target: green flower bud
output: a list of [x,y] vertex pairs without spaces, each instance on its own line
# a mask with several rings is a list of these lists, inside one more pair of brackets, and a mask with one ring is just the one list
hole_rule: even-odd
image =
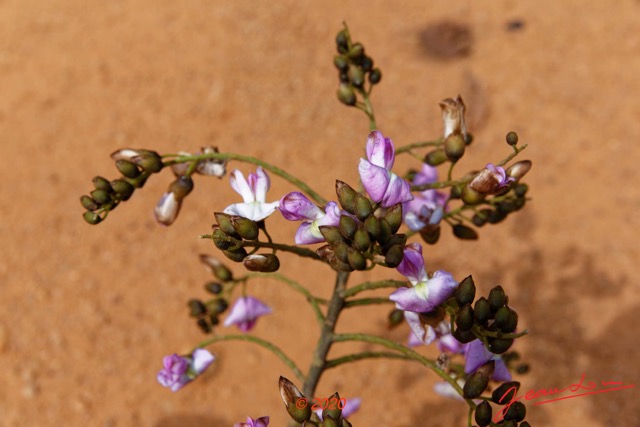
[[453,226],[453,234],[458,238],[464,240],[477,240],[478,236],[477,232],[473,229],[469,227],[462,224],[457,224]]
[[458,185],[453,185],[450,190],[450,199],[460,199],[464,188],[464,184],[456,184]]
[[507,214],[501,211],[497,210],[491,210],[491,211],[487,218],[487,222],[491,224],[495,224],[500,222],[506,218]]
[[214,244],[218,249],[223,250],[229,249],[231,247],[235,244],[229,240],[229,236],[216,225],[213,230],[212,237]]
[[465,304],[459,311],[455,318],[455,322],[459,330],[462,332],[470,331],[474,324],[474,315],[473,310],[470,304]]
[[476,205],[483,201],[486,195],[480,193],[473,189],[468,185],[467,185],[462,189],[461,198],[465,205]]
[[514,193],[515,193],[517,197],[522,197],[527,193],[528,189],[528,185],[523,183],[518,183],[514,188]]
[[82,195],[80,199],[82,206],[87,210],[92,211],[98,209],[98,205],[95,200],[94,200],[90,197],[86,195]]
[[212,301],[208,304],[208,308],[212,313],[216,314],[220,314],[224,313],[227,309],[228,308],[228,304],[226,300],[222,298],[219,298]]
[[464,385],[463,390],[463,394],[466,399],[474,399],[479,397],[486,390],[491,376],[479,370],[473,374],[469,377]]
[[510,200],[508,199],[498,203],[496,206],[498,210],[506,214],[510,213],[516,210],[516,208],[514,200]]
[[338,259],[339,260],[344,263],[348,263],[348,251],[349,247],[346,243],[342,242],[340,242],[334,247],[334,251],[335,255]]
[[340,228],[333,226],[319,226],[319,230],[329,245],[334,246],[342,242],[344,242],[344,238],[340,231]]
[[311,405],[295,385],[291,381],[286,378],[281,376],[279,380],[279,390],[287,411],[293,420],[298,423],[302,423],[310,419],[312,411],[311,410]]
[[464,139],[465,139],[465,143],[467,146],[471,144],[473,142],[474,138],[473,134],[467,132]]
[[206,334],[211,333],[212,329],[210,324],[208,323],[206,319],[202,318],[197,319],[197,323],[198,327],[202,330],[202,332]]
[[232,221],[232,216],[228,214],[220,212],[215,212],[214,215],[218,224],[220,230],[224,233],[229,236],[236,237],[240,237],[236,232],[236,230]]
[[347,58],[343,55],[336,55],[334,58],[334,64],[338,70],[342,71],[346,71],[348,68],[349,63]]
[[381,80],[382,76],[381,71],[379,68],[374,68],[376,69],[371,70],[369,74],[369,79],[370,83],[374,85],[379,83]]
[[[330,409],[328,404],[328,408],[323,410],[323,419],[329,418],[335,420],[339,421],[342,416],[342,411],[339,407],[339,405],[335,405],[335,408]],[[337,391],[331,396],[329,398],[329,402],[340,402],[340,397]]]
[[369,234],[363,229],[358,229],[355,233],[353,239],[353,244],[354,248],[360,251],[366,252],[370,248],[371,244],[371,239],[370,241]]
[[424,162],[431,166],[437,166],[443,163],[448,160],[447,156],[444,149],[438,148],[426,154],[425,159],[424,157]]
[[457,329],[452,332],[452,336],[458,340],[461,343],[465,344],[475,340],[477,338],[473,333],[471,330],[466,331],[462,331],[459,329]]
[[164,165],[159,154],[153,151],[145,150],[138,156],[134,156],[131,160],[145,171],[151,173],[156,173],[161,171]]
[[364,228],[365,228],[372,240],[377,240],[380,234],[380,223],[378,219],[374,216],[369,216],[364,223]]
[[402,245],[392,245],[386,253],[385,258],[385,263],[388,267],[393,268],[397,267],[402,261],[404,257],[403,248],[405,247]]
[[111,197],[109,193],[107,191],[100,189],[95,189],[97,190],[93,190],[90,194],[93,199],[100,205],[108,203],[111,201]]
[[497,328],[503,332],[507,333],[511,333],[515,331],[517,326],[518,320],[518,314],[513,310],[507,307],[500,307],[496,313],[495,318],[495,324]]
[[355,92],[352,86],[346,82],[342,82],[339,86],[337,93],[337,98],[338,96],[339,101],[346,105],[351,106],[355,105],[357,100]]
[[504,420],[499,424],[497,424],[501,427],[517,427],[517,423],[515,421],[511,420],[508,421]]
[[336,36],[336,42],[337,48],[339,53],[346,53],[348,50],[349,41],[349,37],[347,31],[345,30],[341,30],[343,31],[338,32]]
[[511,131],[507,133],[506,137],[506,141],[509,145],[513,146],[517,145],[518,141],[518,135],[516,132],[512,131]]
[[353,248],[349,248],[347,257],[348,259],[348,264],[355,270],[365,270],[367,266],[366,258],[364,256],[361,252]]
[[338,427],[338,422],[331,417],[330,416],[326,416],[327,417],[324,417],[322,423],[321,421],[320,427]]
[[394,309],[389,313],[388,318],[388,324],[390,328],[392,328],[398,326],[403,323],[404,319],[404,311],[398,309]]
[[336,192],[338,200],[343,209],[352,214],[355,214],[356,204],[356,200],[359,195],[354,189],[347,184],[341,181],[336,180]]
[[474,306],[474,316],[477,323],[481,325],[486,325],[491,316],[491,310],[490,305],[486,298],[482,297],[477,300]]
[[526,416],[526,407],[521,401],[517,401],[509,406],[508,410],[504,416],[504,419],[509,421],[510,420],[517,421],[515,422],[523,421]]
[[335,255],[331,257],[327,257],[327,259],[331,267],[335,269],[337,271],[349,272],[354,271],[354,268],[349,265],[349,263],[347,263],[340,261]]
[[355,234],[358,229],[358,224],[355,219],[351,217],[346,215],[342,215],[339,220],[339,227],[340,231],[345,238],[350,240],[354,238]]
[[472,218],[472,222],[475,226],[480,227],[486,224],[488,218],[488,214],[493,211],[489,209],[483,209],[475,214]]
[[122,179],[118,179],[111,181],[110,185],[116,194],[120,196],[121,200],[125,201],[129,199],[132,195],[135,189],[130,183]]
[[439,240],[441,227],[438,225],[434,227],[425,227],[425,229],[420,230],[420,234],[425,243],[434,245]]
[[100,176],[95,176],[92,181],[96,189],[106,191],[104,192],[111,193],[112,189],[108,180]]
[[357,59],[363,56],[364,54],[364,46],[360,43],[354,43],[349,50],[348,54],[349,58],[353,59]]
[[217,282],[207,282],[204,287],[206,291],[212,294],[216,295],[221,293],[223,289],[223,285]]
[[491,401],[499,405],[504,405],[509,403],[516,395],[520,387],[520,383],[515,381],[507,382],[502,384],[493,391],[492,394]]
[[240,262],[247,256],[247,252],[245,248],[244,247],[240,247],[236,249],[231,249],[223,250],[223,254],[229,259],[235,262]]
[[256,222],[247,218],[242,217],[238,216],[231,217],[231,222],[234,229],[241,238],[252,241],[257,239],[259,234],[259,228]]
[[233,275],[231,271],[225,265],[215,258],[211,256],[204,254],[199,255],[200,260],[211,273],[222,282],[227,282],[233,280]]
[[192,190],[194,186],[193,180],[189,177],[185,176],[181,176],[171,183],[169,187],[168,191],[174,194],[177,201],[183,200]]
[[361,67],[357,66],[358,65],[350,64],[348,71],[348,76],[349,80],[354,86],[359,87],[363,86],[364,80],[364,73]]
[[402,224],[403,219],[402,206],[403,204],[399,203],[387,209],[383,217],[389,224],[391,228],[391,233],[396,233],[399,229]]
[[193,317],[198,317],[203,315],[206,314],[206,307],[200,300],[196,299],[192,299],[188,301],[188,305],[190,312],[190,316]]
[[456,301],[460,307],[464,306],[465,304],[469,304],[473,303],[475,297],[476,291],[475,284],[471,275],[469,275],[461,281],[454,294]]
[[124,159],[118,159],[115,163],[116,167],[121,174],[126,177],[133,179],[138,177],[141,173],[136,164],[128,160]]
[[362,221],[366,220],[369,216],[373,214],[373,208],[370,201],[365,197],[359,194],[355,201],[355,216]]
[[380,228],[380,232],[377,241],[382,245],[386,245],[390,240],[393,234],[391,230],[391,226],[389,224],[387,220],[381,219],[380,221],[379,219]]
[[453,162],[457,162],[464,154],[466,144],[462,135],[458,133],[453,133],[447,137],[444,144],[444,151],[448,159]]
[[365,73],[371,72],[373,68],[373,59],[365,55],[358,60],[357,61],[360,66]]
[[489,338],[487,339],[489,346],[489,351],[495,354],[502,354],[506,352],[512,345],[515,339],[495,338]]
[[496,313],[500,307],[504,306],[506,301],[506,296],[504,291],[502,287],[499,285],[491,289],[488,297],[488,301],[492,312]]
[[390,237],[390,238],[387,243],[383,246],[382,251],[383,254],[386,254],[387,252],[392,246],[399,245],[403,248],[405,247],[407,240],[407,236],[404,234],[395,234]]
[[83,218],[87,223],[91,225],[95,225],[101,222],[102,218],[97,214],[93,212],[88,211],[83,214]]
[[254,254],[246,256],[243,260],[243,263],[246,269],[250,271],[255,271],[268,273],[277,271],[280,266],[279,258],[275,255],[271,254],[262,255],[264,254]]
[[484,427],[488,426],[491,422],[492,414],[492,410],[491,405],[486,401],[484,401],[478,405],[475,412],[475,421],[480,427]]

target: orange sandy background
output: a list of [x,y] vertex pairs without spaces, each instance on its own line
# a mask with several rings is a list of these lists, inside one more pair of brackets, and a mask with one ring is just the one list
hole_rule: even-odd
[[[524,390],[567,386],[581,378],[640,383],[637,319],[640,306],[638,275],[640,224],[639,154],[640,120],[640,1],[598,1],[336,1],[156,1],[0,0],[0,147],[2,151],[0,222],[0,426],[230,426],[248,416],[270,415],[273,427],[286,425],[285,412],[277,390],[278,375],[291,373],[274,355],[246,343],[215,345],[218,361],[202,378],[174,395],[154,380],[164,354],[187,351],[203,337],[186,313],[185,301],[205,295],[201,285],[210,278],[198,263],[198,253],[217,253],[212,244],[197,237],[209,231],[214,212],[237,200],[227,180],[199,178],[176,223],[167,229],[155,224],[152,207],[171,180],[167,173],[153,179],[103,224],[92,228],[83,222],[78,197],[90,190],[93,175],[118,176],[108,154],[121,147],[146,147],[167,154],[211,144],[283,166],[331,198],[335,178],[354,183],[368,128],[365,116],[335,100],[334,36],[344,19],[382,70],[383,79],[373,96],[380,129],[398,145],[434,138],[442,132],[437,101],[461,93],[467,103],[474,141],[457,172],[478,168],[509,153],[503,137],[510,129],[518,132],[535,167],[527,178],[533,201],[499,226],[482,228],[479,242],[459,242],[446,232],[438,246],[424,250],[428,269],[449,269],[458,279],[472,273],[482,293],[501,283],[531,334],[517,345],[533,370],[521,378]],[[435,375],[418,365],[387,361],[367,362],[326,372],[317,394],[364,398],[361,411],[350,419],[355,426],[466,426],[466,405],[432,394]],[[249,292],[273,305],[275,314],[260,321],[253,333],[281,345],[306,370],[317,335],[312,314],[301,299],[274,281],[254,282]],[[636,388],[529,407],[528,420],[535,426],[640,426]],[[428,25],[446,19],[467,25],[473,33],[470,55],[443,60],[426,54],[420,35]],[[385,330],[387,306],[346,311],[339,330],[377,333],[404,342],[407,329]],[[328,296],[332,285],[328,269],[283,256],[282,272],[307,284],[319,295]],[[276,217],[277,238],[290,240],[296,226]],[[269,202],[293,188],[274,178]],[[506,24],[520,19],[523,28],[511,31]],[[408,158],[399,160],[397,169],[411,164]],[[247,172],[249,165],[232,164]]]

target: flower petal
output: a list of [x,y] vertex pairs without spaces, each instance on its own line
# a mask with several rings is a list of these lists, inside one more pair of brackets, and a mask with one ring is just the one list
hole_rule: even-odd
[[316,220],[322,218],[325,214],[321,209],[310,201],[305,195],[300,192],[291,192],[281,198],[280,202],[279,209],[285,219],[292,221],[309,220]]
[[418,313],[411,312],[409,311],[405,311],[405,318],[411,329],[411,330],[418,340],[424,344],[427,345],[431,344],[436,338],[436,333],[433,327],[430,326],[423,323]]
[[[394,291],[388,298],[396,303],[396,308],[404,311],[408,311],[417,313],[430,312],[434,307],[429,301],[426,295],[421,292],[416,292],[416,287],[410,288],[400,288]],[[425,286],[421,286],[419,290],[426,290]]]
[[197,348],[192,354],[193,359],[192,363],[192,367],[194,371],[198,374],[200,374],[206,370],[211,364],[215,360],[215,356],[211,354],[207,349]]
[[415,243],[411,243],[404,248],[404,258],[398,266],[397,271],[408,279],[414,285],[420,282],[426,281],[428,278],[427,274],[425,270],[424,261],[422,254],[422,245]]
[[360,159],[360,162],[358,168],[361,180],[365,189],[374,202],[379,202],[384,196],[390,181],[390,174],[388,170],[383,167],[377,166],[364,159]]
[[393,173],[389,173],[389,181],[386,189],[380,203],[382,207],[389,207],[399,203],[406,203],[414,198],[410,190],[410,186],[408,182]]
[[431,304],[433,304],[434,308],[442,303],[452,296],[455,290],[458,286],[458,282],[453,278],[452,274],[442,270],[437,270],[434,274],[432,278],[427,281],[427,285],[429,290],[428,295],[428,299]]
[[245,178],[241,171],[236,169],[231,172],[230,177],[230,182],[231,186],[237,193],[241,195],[245,203],[248,203],[256,201],[254,193],[250,185]]
[[469,374],[475,371],[481,366],[493,358],[493,354],[487,350],[482,342],[478,338],[468,344],[465,354],[465,373]]
[[266,202],[266,194],[270,187],[270,178],[266,173],[261,166],[257,166],[256,174],[252,174],[250,177],[250,184],[253,190],[255,196],[255,200],[259,202]]
[[272,312],[271,308],[254,297],[240,297],[234,304],[224,323],[224,326],[236,325],[244,332],[251,330],[254,326],[258,318]]
[[385,138],[381,132],[377,131],[372,131],[368,137],[366,145],[366,152],[368,160],[375,165],[388,170],[392,169],[394,163],[395,155],[394,145],[391,139]]
[[492,378],[493,380],[504,382],[512,380],[512,377],[503,359],[500,357],[499,359],[493,358],[496,359],[495,364],[494,372]]
[[317,224],[307,222],[300,225],[297,231],[294,239],[295,243],[299,245],[306,244],[310,244],[319,243],[325,241],[324,237],[322,235],[319,231]]

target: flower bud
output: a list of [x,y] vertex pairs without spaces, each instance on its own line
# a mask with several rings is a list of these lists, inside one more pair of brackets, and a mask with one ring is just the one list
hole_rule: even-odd
[[341,30],[343,31],[338,32],[336,36],[336,43],[338,51],[338,52],[342,53],[346,53],[348,51],[349,39],[349,38],[348,34],[346,30]]
[[[206,159],[198,162],[196,166],[196,173],[207,176],[213,176],[221,178],[226,174],[226,160],[222,159]],[[218,147],[208,146],[206,147],[201,147],[202,154],[219,153]]]
[[469,304],[473,303],[475,297],[476,291],[475,284],[471,275],[469,275],[459,283],[459,285],[456,289],[455,293],[455,297],[456,301],[460,307],[464,306],[465,304]]
[[333,256],[329,256],[326,258],[328,261],[330,266],[336,270],[337,271],[349,272],[354,271],[354,268],[349,265],[349,263],[347,263],[340,261],[334,254]]
[[463,240],[477,240],[478,236],[477,232],[473,229],[467,226],[461,224],[457,224],[453,226],[453,232],[456,237]]
[[126,149],[121,149],[116,151],[111,154],[111,158],[116,161],[122,159],[130,160],[135,157],[140,155],[141,154],[140,150],[131,149],[129,148],[124,148]]
[[101,222],[102,218],[97,214],[93,212],[89,211],[88,211],[83,214],[83,218],[87,223],[91,225],[95,225]]
[[486,224],[488,217],[488,211],[490,214],[491,210],[489,209],[484,209],[474,214],[472,218],[472,223],[477,227],[481,227]]
[[207,310],[206,307],[200,300],[196,299],[192,299],[188,301],[188,305],[190,312],[190,316],[193,317],[198,317],[205,314]]
[[466,205],[476,205],[483,201],[485,197],[484,195],[471,188],[468,184],[463,189],[461,195],[462,202]]
[[381,71],[379,68],[375,68],[370,71],[369,76],[369,82],[373,85],[378,84],[381,80],[382,76]]
[[342,420],[341,427],[352,427],[352,425],[348,420],[343,418]]
[[359,87],[363,86],[364,80],[364,73],[361,67],[357,66],[358,65],[350,64],[348,71],[348,76],[349,80],[354,86]]
[[462,98],[459,96],[455,99],[448,98],[439,103],[442,111],[442,116],[444,127],[443,137],[446,138],[452,134],[457,133],[463,136],[463,143],[467,132],[464,115],[465,111],[465,106]]
[[354,189],[347,184],[341,181],[336,180],[336,192],[338,200],[343,209],[352,214],[355,214],[356,200],[359,195]]
[[247,252],[245,248],[243,247],[238,247],[240,248],[223,250],[223,254],[229,259],[235,262],[240,262],[247,256]]
[[145,150],[140,150],[141,154],[130,159],[134,163],[139,166],[145,171],[151,173],[156,173],[161,171],[164,165],[159,154],[153,151]]
[[520,383],[515,381],[507,382],[502,384],[493,391],[491,399],[494,403],[501,405],[507,404],[516,396],[518,391],[520,387]]
[[386,245],[389,241],[391,238],[393,234],[391,231],[391,227],[387,220],[382,219],[379,221],[380,227],[380,232],[377,241],[382,245]]
[[403,248],[406,246],[407,238],[408,237],[404,234],[395,234],[390,237],[390,238],[387,243],[383,246],[382,251],[383,254],[386,254],[387,252],[392,246],[399,245]]
[[252,241],[257,239],[259,234],[259,228],[256,222],[247,218],[242,217],[238,216],[231,216],[231,222],[234,229],[241,238]]
[[111,201],[111,197],[109,193],[107,191],[100,189],[95,189],[97,190],[93,190],[90,194],[94,201],[95,200],[100,205],[108,203]]
[[506,218],[507,214],[505,212],[495,209],[497,210],[491,210],[490,213],[487,218],[487,222],[491,224],[496,224],[500,222]]
[[261,255],[263,254],[252,254],[254,255],[249,255],[244,258],[243,263],[246,269],[250,271],[255,271],[268,273],[277,271],[280,266],[279,258],[275,255],[271,254]]
[[346,215],[342,215],[339,220],[339,227],[340,231],[345,238],[350,240],[354,238],[355,234],[358,229],[358,224],[355,219],[351,217]]
[[170,225],[174,222],[178,215],[181,205],[181,201],[177,200],[173,192],[165,192],[154,209],[154,213],[157,221],[161,224],[166,225]]
[[394,309],[389,313],[388,318],[388,324],[390,328],[396,327],[397,326],[403,323],[404,317],[404,311],[398,309]]
[[97,176],[93,178],[92,183],[93,183],[95,188],[99,190],[102,190],[108,193],[112,193],[112,189],[108,180],[103,177],[99,176]]
[[503,332],[508,333],[514,332],[517,326],[518,320],[518,316],[516,312],[508,307],[504,306],[498,309],[495,315],[495,324],[498,329]]
[[210,324],[209,324],[205,318],[199,318],[197,321],[197,325],[201,330],[203,333],[207,334],[211,333],[212,329]]
[[227,282],[233,280],[233,276],[231,271],[221,262],[215,258],[209,255],[203,254],[199,256],[200,260],[211,273],[222,282]]
[[222,231],[218,225],[214,225],[213,228],[212,239],[217,249],[224,250],[231,248],[235,243],[231,241],[228,235]]
[[480,369],[469,377],[465,383],[463,389],[463,394],[466,399],[474,399],[479,397],[486,389],[488,385],[491,375],[487,375],[484,371],[481,371],[482,367]]
[[518,135],[516,132],[512,131],[509,131],[506,136],[506,140],[507,144],[513,146],[517,145],[518,141]]
[[363,254],[359,251],[349,247],[347,256],[348,260],[348,264],[355,270],[365,270],[367,266],[366,259]]
[[420,234],[425,243],[430,244],[435,244],[439,240],[441,228],[439,224],[434,227],[425,227],[424,229],[420,230]]
[[448,136],[445,141],[444,146],[444,151],[448,159],[452,162],[457,162],[464,154],[466,144],[462,135],[457,133],[455,133]]
[[181,176],[171,183],[169,187],[169,191],[175,195],[176,200],[181,201],[191,192],[194,186],[193,181],[190,177],[186,176]]
[[491,310],[490,305],[486,298],[482,297],[477,300],[474,306],[474,316],[477,323],[481,325],[486,325],[491,316]]
[[221,231],[225,233],[226,235],[234,237],[239,237],[232,221],[232,216],[228,214],[221,212],[215,212],[214,215]]
[[516,401],[508,407],[506,414],[504,415],[504,419],[508,421],[514,421],[518,422],[523,420],[526,416],[526,407],[521,401]]
[[332,246],[334,246],[342,242],[344,242],[344,238],[341,232],[339,227],[331,226],[320,226],[319,229],[320,232],[323,236],[326,241]]
[[458,341],[463,344],[465,344],[475,340],[477,338],[473,333],[471,330],[467,331],[462,331],[459,329],[457,329],[452,332],[452,336]]
[[355,201],[355,214],[357,218],[363,221],[367,218],[373,214],[373,208],[370,201],[364,196],[359,194]]
[[223,285],[217,282],[207,282],[204,287],[206,291],[212,294],[216,295],[221,293],[223,289]]
[[371,239],[370,241],[369,234],[363,229],[358,229],[355,233],[353,239],[353,244],[355,248],[360,251],[366,251],[370,248],[371,244]]
[[[327,408],[323,410],[323,420],[329,418],[333,420],[339,421],[342,416],[342,409],[339,408],[339,405],[335,405],[333,409],[329,409],[330,405],[327,405]],[[329,402],[340,402],[340,397],[337,391],[331,396],[328,398]]]
[[334,58],[334,64],[338,70],[342,71],[346,71],[348,68],[349,63],[347,58],[343,55],[336,55]]
[[458,327],[458,329],[462,332],[470,331],[474,324],[474,313],[472,308],[470,304],[465,304],[459,311],[455,318],[455,322]]
[[320,423],[320,427],[339,427],[338,422],[331,417],[329,416],[325,416],[327,417],[324,417],[322,422]]
[[377,240],[380,234],[380,229],[381,225],[380,224],[379,219],[374,216],[369,216],[364,223],[364,228],[365,228],[372,240]]
[[293,420],[299,423],[302,423],[310,419],[311,415],[311,406],[304,396],[292,382],[284,377],[280,376],[279,383],[279,390],[287,411]]
[[392,268],[396,268],[402,261],[404,257],[404,249],[403,245],[393,245],[388,250],[385,255],[385,263],[388,267]]
[[349,50],[348,54],[349,58],[354,59],[354,60],[359,58],[363,56],[364,54],[364,46],[360,43],[354,43]]
[[349,247],[346,243],[342,242],[341,242],[334,246],[334,252],[337,259],[344,263],[348,263],[348,251]]
[[484,401],[478,405],[475,412],[475,421],[479,427],[486,427],[491,423],[492,411],[491,405],[486,401]]
[[355,61],[362,69],[362,70],[366,73],[370,72],[373,68],[373,59],[368,56],[364,55],[363,56]]
[[489,346],[489,351],[495,354],[502,354],[506,352],[512,345],[515,339],[497,338],[489,338],[487,339]]
[[82,206],[87,210],[92,211],[98,209],[98,205],[95,200],[94,200],[90,197],[86,195],[82,195],[80,199]]
[[516,181],[520,179],[526,175],[532,166],[532,162],[529,160],[522,160],[524,161],[519,161],[510,166],[506,171],[507,176],[514,178]]
[[128,160],[124,159],[120,159],[115,162],[116,167],[123,176],[133,179],[138,177],[141,173],[137,166],[132,162]]
[[391,233],[396,233],[399,229],[402,223],[403,217],[402,206],[401,202],[387,209],[383,217],[389,224],[391,228]]
[[339,101],[346,105],[351,106],[355,105],[357,101],[355,92],[352,86],[348,83],[343,82],[339,86],[337,93],[337,98],[338,96]]
[[208,308],[211,313],[217,314],[221,314],[225,312],[227,310],[228,306],[228,302],[223,298],[218,298],[208,303]]
[[135,189],[130,183],[122,179],[118,179],[111,181],[110,185],[114,192],[119,195],[121,200],[125,201],[129,199],[132,195]]
[[443,148],[438,148],[426,154],[425,159],[424,157],[424,162],[431,166],[437,166],[443,163],[448,160],[447,156]]
[[502,287],[498,285],[490,290],[488,298],[487,297],[492,313],[496,313],[500,307],[504,306],[506,301],[506,296],[504,291]]

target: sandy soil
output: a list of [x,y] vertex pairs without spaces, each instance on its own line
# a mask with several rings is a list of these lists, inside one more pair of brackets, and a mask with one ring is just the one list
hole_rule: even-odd
[[[196,237],[210,229],[213,212],[236,200],[226,181],[199,179],[176,224],[166,229],[155,224],[151,210],[171,178],[155,178],[102,225],[92,228],[82,222],[78,197],[89,190],[93,175],[117,176],[108,154],[120,147],[146,147],[169,153],[212,144],[283,165],[330,197],[335,178],[356,183],[356,165],[367,135],[365,117],[335,101],[336,78],[332,63],[334,35],[344,19],[384,72],[383,83],[373,94],[381,130],[400,145],[436,136],[440,131],[438,100],[461,93],[466,98],[476,140],[464,167],[477,168],[508,153],[503,134],[514,129],[529,146],[525,155],[535,163],[529,180],[533,203],[499,227],[483,229],[477,243],[462,243],[447,235],[439,246],[425,252],[429,269],[445,268],[461,278],[472,272],[483,293],[498,283],[504,286],[532,334],[519,345],[533,371],[522,378],[524,390],[567,386],[581,378],[640,384],[640,350],[634,329],[640,304],[638,285],[639,191],[640,85],[640,1],[598,1],[374,1],[278,2],[148,1],[0,0],[0,148],[6,165],[2,168],[0,287],[0,426],[229,426],[247,416],[272,415],[272,425],[283,426],[286,419],[277,390],[277,379],[287,368],[274,356],[247,344],[215,345],[218,363],[198,381],[176,395],[158,386],[155,379],[163,354],[186,351],[203,337],[186,315],[185,300],[204,296],[201,285],[210,278],[197,262],[198,253],[216,253],[211,244]],[[318,393],[364,398],[362,410],[351,418],[355,426],[466,426],[465,405],[431,394],[435,376],[417,366],[390,361],[328,371]],[[528,407],[533,426],[640,426],[637,388]],[[254,333],[278,343],[304,368],[317,337],[310,310],[276,282],[254,284],[250,292],[274,305],[275,314],[260,323]],[[428,26],[443,19],[461,23],[471,29],[468,54],[443,60],[428,53],[421,35]],[[385,331],[386,308],[348,311],[342,330],[376,332],[403,341],[407,330]],[[318,294],[329,295],[331,285],[323,268],[313,269],[293,258],[284,258],[282,272],[312,285]],[[292,187],[275,179],[270,195],[275,199]],[[295,228],[286,224],[279,237],[286,238]]]

